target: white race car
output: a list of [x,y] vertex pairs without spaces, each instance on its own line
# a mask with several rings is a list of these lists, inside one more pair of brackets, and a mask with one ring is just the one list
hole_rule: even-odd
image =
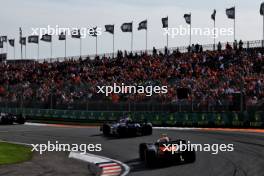
[[14,124],[12,123],[24,124],[26,120],[25,115],[24,117],[21,113],[20,115],[15,115],[7,113],[0,113],[0,124]]

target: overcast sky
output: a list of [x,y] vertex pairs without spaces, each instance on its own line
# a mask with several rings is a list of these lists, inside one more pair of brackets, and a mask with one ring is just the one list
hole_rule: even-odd
[[[233,20],[227,19],[225,9],[236,5],[236,38],[244,40],[258,40],[262,38],[262,30],[263,20],[259,13],[259,7],[262,1],[260,0],[223,0],[219,1],[205,0],[119,0],[25,0],[9,0],[7,1],[1,0],[0,23],[1,21],[0,35],[8,35],[8,38],[16,38],[16,59],[20,58],[20,50],[18,42],[19,34],[19,27],[23,28],[23,35],[27,36],[32,33],[32,28],[46,27],[49,25],[53,27],[57,25],[61,27],[92,27],[97,26],[104,29],[104,24],[115,24],[115,49],[130,50],[131,36],[129,33],[122,33],[120,29],[121,23],[134,21],[134,49],[137,50],[145,49],[145,31],[137,31],[138,23],[143,20],[148,19],[148,45],[150,50],[154,45],[157,49],[164,47],[166,43],[166,37],[163,35],[164,31],[161,26],[161,18],[169,15],[169,27],[189,26],[185,22],[183,17],[184,13],[192,12],[192,26],[198,28],[213,28],[213,22],[210,18],[214,8],[217,10],[216,19],[216,27],[221,28],[233,28]],[[98,53],[105,53],[112,52],[112,35],[104,32],[98,39]],[[82,55],[95,54],[95,38],[88,37],[82,40]],[[74,56],[79,55],[79,39],[71,39],[68,35],[67,46],[67,56]],[[189,42],[189,36],[179,36],[169,39],[169,47],[186,46]],[[64,41],[57,41],[57,35],[53,39],[53,56],[56,57],[64,56]],[[40,58],[46,58],[50,56],[50,44],[40,41]],[[31,58],[37,58],[37,44],[27,44],[27,56]],[[213,38],[205,36],[193,36],[193,43],[199,42],[201,44],[213,43]],[[233,36],[221,36],[217,39],[224,42],[233,40]],[[8,47],[9,58],[13,58],[13,48]],[[7,51],[6,45],[2,51]]]

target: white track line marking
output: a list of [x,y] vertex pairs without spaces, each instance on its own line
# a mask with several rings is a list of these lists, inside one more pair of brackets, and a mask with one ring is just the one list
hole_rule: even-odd
[[121,170],[121,167],[119,166],[114,166],[116,167],[112,167],[108,168],[110,167],[106,168],[104,166],[103,170],[105,171],[114,170]]
[[103,174],[100,176],[115,176],[120,175],[115,173],[113,174]]
[[[70,152],[69,157],[69,158],[73,158],[84,161],[90,163],[94,164],[98,164],[98,168],[99,167],[103,169],[105,167],[112,168],[109,166],[113,166],[115,167],[119,165],[117,164],[121,165],[118,167],[122,166],[124,168],[124,172],[120,175],[120,170],[118,174],[117,171],[113,173],[112,172],[108,174],[103,173],[104,176],[109,175],[107,176],[113,175],[117,175],[124,176],[128,174],[130,170],[129,166],[117,160],[116,160],[101,156],[88,153],[84,154],[82,154],[75,152]],[[106,163],[107,162],[109,163]],[[101,163],[103,164],[100,164]]]
[[91,163],[96,164],[101,163],[108,162],[110,161],[105,159],[92,154],[83,154],[75,152],[70,152],[69,157],[69,158],[73,158],[77,159]]
[[199,130],[203,128],[189,128],[185,127],[187,128],[183,127],[153,127],[153,129],[168,130],[184,130],[182,131],[187,130]]
[[103,174],[110,173],[120,173],[121,171],[121,167],[120,169],[112,170],[103,170],[102,174],[103,172]]
[[40,123],[36,123],[26,122],[25,125],[34,126],[48,126],[48,124]]
[[108,163],[106,164],[99,164],[99,167],[109,167],[118,166],[118,164],[114,163]]
[[15,144],[27,146],[31,146],[32,148],[32,144],[25,143],[19,142],[10,141],[0,140],[0,142],[4,142],[12,144]]
[[121,167],[121,166],[117,164],[112,164],[114,165],[104,166],[100,166],[99,164],[99,168],[100,167],[104,170],[118,169],[122,168]]

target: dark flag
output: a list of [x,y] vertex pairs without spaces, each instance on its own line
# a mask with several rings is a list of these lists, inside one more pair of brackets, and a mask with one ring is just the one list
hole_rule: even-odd
[[80,30],[75,30],[73,31],[72,32],[72,38],[75,38],[80,39],[81,37]]
[[184,14],[184,17],[187,24],[191,24],[191,14]]
[[[7,55],[7,53],[3,53],[1,54],[0,55],[0,62],[2,62],[6,61]],[[1,46],[0,45],[0,47],[1,47]]]
[[39,40],[41,40],[47,42],[52,42],[52,36],[48,34],[46,34],[41,36],[43,37]]
[[114,25],[105,25],[105,31],[110,33],[113,34],[114,34]]
[[138,28],[138,30],[143,30],[143,29],[147,30],[147,20],[143,20],[145,21],[140,22]]
[[167,28],[168,26],[168,17],[164,17],[166,18],[162,18],[162,24],[163,28]]
[[1,42],[7,42],[7,36],[1,36]]
[[121,27],[122,32],[132,32],[133,28],[133,23],[132,22],[130,23],[123,23]]
[[62,32],[61,33],[59,36],[59,40],[66,40],[66,33]]
[[211,19],[215,21],[216,14],[216,10],[214,9],[212,16],[211,14]]
[[21,37],[19,43],[23,45],[26,45],[26,37]]
[[34,43],[38,44],[39,42],[39,36],[35,35],[31,35],[33,36],[28,36],[28,43]]
[[97,37],[97,27],[94,27],[93,30],[94,31],[91,35],[91,36],[96,37]]
[[235,19],[235,7],[231,7],[233,8],[226,9],[226,14],[229,19]]
[[264,1],[262,4],[261,2],[260,11],[260,15],[264,15]]
[[14,47],[15,41],[15,39],[9,39],[9,42],[10,46]]
[[4,42],[0,41],[0,48],[3,48],[3,43]]

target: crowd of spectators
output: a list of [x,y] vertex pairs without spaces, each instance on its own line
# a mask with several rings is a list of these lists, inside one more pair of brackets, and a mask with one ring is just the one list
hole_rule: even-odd
[[[109,58],[105,57],[92,59],[86,58],[81,58],[78,60],[69,59],[62,62],[39,62],[31,61],[15,63],[0,63],[0,102],[15,102],[24,101],[41,102],[46,103],[52,101],[58,104],[66,104],[90,101],[127,102],[145,102],[172,103],[180,101],[177,95],[177,88],[185,88],[191,90],[186,100],[200,103],[209,102],[217,104],[222,104],[225,102],[232,102],[235,94],[241,94],[245,99],[246,103],[253,105],[264,99],[264,58],[262,48],[251,49],[247,50],[242,48],[240,42],[239,47],[235,46],[230,46],[227,42],[225,50],[218,44],[216,51],[203,51],[202,45],[194,45],[189,47],[187,53],[182,53],[177,50],[170,52],[166,47],[164,52],[159,52],[153,47],[153,54],[140,53],[142,54],[135,54],[119,51],[115,58]],[[108,85],[113,85],[113,83],[129,85],[151,85],[168,86],[168,94],[158,94],[148,97],[143,94],[113,94],[107,98],[104,94],[98,94],[97,86]]]

